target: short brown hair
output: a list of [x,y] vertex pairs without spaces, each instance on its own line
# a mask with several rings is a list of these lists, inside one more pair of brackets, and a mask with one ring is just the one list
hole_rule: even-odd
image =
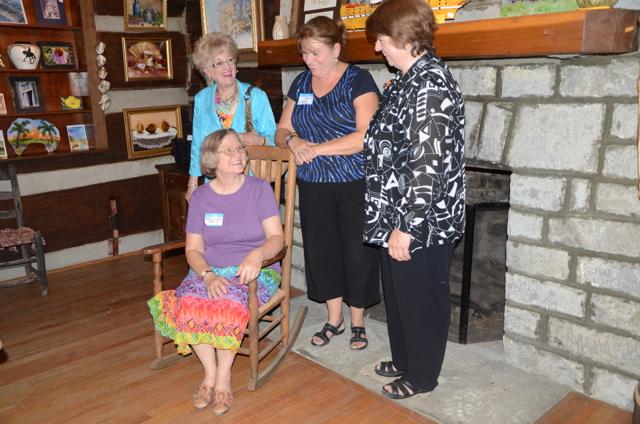
[[227,50],[231,57],[238,58],[238,47],[234,40],[230,37],[219,32],[213,32],[201,37],[196,41],[192,55],[193,62],[197,69],[201,71],[213,57]]
[[398,48],[402,48],[407,44],[412,44],[411,52],[414,57],[420,55],[433,46],[434,34],[437,28],[431,7],[423,0],[384,0],[367,19],[366,26],[367,37],[374,38],[380,35],[390,37]]
[[346,42],[346,31],[342,21],[336,22],[325,16],[318,16],[305,23],[301,28],[298,35],[298,50],[300,51],[302,41],[309,38],[318,40],[332,48],[336,43],[341,45],[341,54]]
[[215,176],[215,170],[219,161],[219,149],[225,137],[232,134],[242,144],[239,136],[237,132],[230,128],[224,128],[216,131],[206,136],[202,144],[200,152],[200,164],[203,175],[212,178]]

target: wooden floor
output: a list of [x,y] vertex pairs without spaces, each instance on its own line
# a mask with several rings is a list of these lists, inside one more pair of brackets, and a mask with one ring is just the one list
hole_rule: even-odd
[[[288,356],[272,381],[256,392],[247,392],[248,360],[239,356],[233,369],[234,406],[224,417],[215,417],[210,410],[196,411],[191,405],[191,396],[203,376],[199,362],[192,357],[166,370],[152,371],[147,367],[153,356],[152,325],[145,302],[151,295],[151,264],[137,255],[50,274],[49,295],[43,298],[35,284],[0,290],[0,338],[3,342],[5,358],[0,360],[0,423],[91,423],[201,423],[222,422],[245,423],[432,423],[427,419],[296,354]],[[166,275],[168,280],[178,281],[186,270],[182,256],[171,259]]]
[[547,413],[536,422],[536,424],[631,424],[632,420],[632,413],[612,406],[603,402],[588,398],[588,397],[575,392],[569,394],[556,405]]

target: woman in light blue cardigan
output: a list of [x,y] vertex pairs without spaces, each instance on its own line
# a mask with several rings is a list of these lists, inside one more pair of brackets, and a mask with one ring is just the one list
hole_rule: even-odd
[[274,145],[275,121],[266,93],[257,87],[251,87],[249,94],[251,106],[251,118],[252,128],[246,128],[245,98],[251,84],[236,80],[238,49],[233,39],[221,33],[210,33],[197,40],[192,57],[195,65],[210,85],[198,92],[195,97],[189,179],[186,196],[188,201],[197,186],[198,177],[202,175],[200,167],[200,148],[205,137],[215,131],[224,128],[231,128],[238,132],[244,145]]

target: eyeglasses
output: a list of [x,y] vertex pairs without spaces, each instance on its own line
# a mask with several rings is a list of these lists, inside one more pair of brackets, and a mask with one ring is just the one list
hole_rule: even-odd
[[247,147],[243,145],[239,146],[241,147],[230,148],[232,147],[222,149],[217,151],[217,153],[222,153],[228,156],[231,156],[237,153],[244,154],[248,153],[247,152]]
[[229,66],[229,67],[233,67],[237,62],[237,58],[233,57],[232,57],[225,60],[219,60],[215,62],[210,65],[212,68],[218,69],[224,67],[225,64]]

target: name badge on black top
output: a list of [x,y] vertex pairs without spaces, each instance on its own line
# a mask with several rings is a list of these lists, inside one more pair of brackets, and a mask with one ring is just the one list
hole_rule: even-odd
[[312,105],[314,97],[313,94],[309,93],[301,93],[298,98],[298,104],[301,105]]

